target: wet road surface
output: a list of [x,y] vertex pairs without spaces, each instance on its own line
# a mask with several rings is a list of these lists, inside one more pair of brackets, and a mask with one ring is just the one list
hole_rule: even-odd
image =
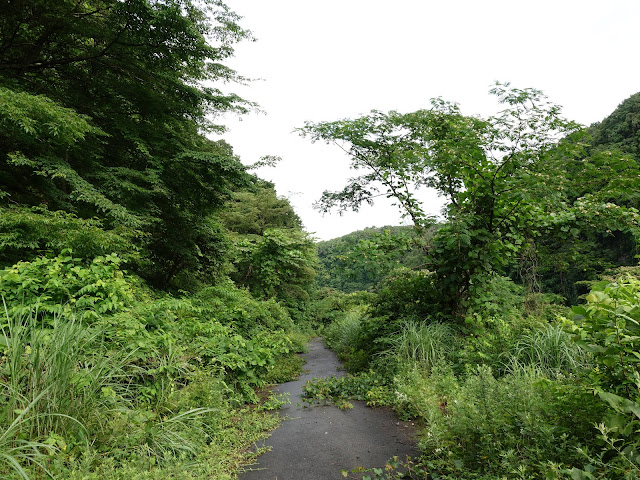
[[324,347],[322,341],[314,340],[308,346],[308,352],[304,356],[307,362],[303,373],[298,380],[279,385],[274,391],[281,393],[289,392],[291,404],[283,406],[280,413],[285,419],[281,426],[259,446],[270,446],[272,450],[258,457],[256,464],[246,467],[246,471],[239,476],[240,480],[324,480],[343,479],[341,469],[349,471],[358,467],[383,467],[388,459],[396,455],[402,459],[409,455],[414,458],[417,454],[414,438],[415,432],[410,423],[401,422],[391,410],[367,408],[362,402],[353,402],[354,408],[350,410],[341,410],[334,406],[317,405],[311,406],[302,402],[302,387],[307,380],[343,374],[339,371],[340,363],[333,352]]

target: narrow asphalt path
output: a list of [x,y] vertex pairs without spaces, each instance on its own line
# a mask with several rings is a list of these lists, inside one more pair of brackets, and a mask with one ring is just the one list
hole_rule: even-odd
[[321,341],[315,340],[309,343],[306,356],[305,372],[298,380],[282,384],[275,388],[277,392],[290,394],[291,405],[282,406],[281,413],[286,419],[263,444],[272,448],[262,456],[240,476],[240,480],[336,480],[344,478],[340,472],[343,468],[349,471],[358,467],[383,467],[388,459],[396,455],[402,459],[408,455],[415,457],[417,453],[414,438],[415,432],[409,423],[399,421],[391,410],[367,408],[362,402],[354,402],[354,409],[343,411],[334,406],[317,405],[311,406],[302,402],[302,387],[307,380],[342,374],[338,371],[340,364],[334,353],[324,347]]

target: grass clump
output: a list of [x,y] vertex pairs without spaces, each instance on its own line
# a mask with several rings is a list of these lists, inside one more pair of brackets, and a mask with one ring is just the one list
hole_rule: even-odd
[[387,353],[399,366],[401,370],[415,368],[428,373],[437,365],[449,361],[452,357],[456,341],[455,330],[451,325],[440,323],[432,323],[426,324],[415,321],[408,321],[403,324],[400,332],[393,340],[393,347]]
[[[50,322],[41,325],[37,311],[10,315],[5,305],[1,342],[3,351],[0,380],[1,409],[0,414],[3,444],[0,448],[0,458],[23,478],[27,478],[22,461],[36,465],[46,472],[42,457],[55,452],[86,449],[94,436],[104,436],[109,411],[128,408],[131,385],[123,367],[127,357],[120,353],[107,351],[101,328],[87,328],[70,313],[54,315]],[[11,447],[16,441],[22,448]]]
[[362,319],[365,307],[361,306],[352,307],[345,312],[326,328],[325,337],[327,344],[343,358],[349,355],[358,341],[362,324]]
[[53,318],[51,328],[39,326],[33,314],[10,316],[6,313],[7,323],[3,329],[4,356],[6,360],[4,366],[5,378],[2,382],[7,400],[5,416],[12,421],[16,412],[24,409],[26,405],[32,403],[38,420],[29,433],[36,436],[58,431],[73,432],[77,435],[83,435],[84,429],[78,425],[94,426],[94,412],[103,408],[114,408],[113,397],[123,399],[130,396],[128,378],[123,366],[127,358],[124,354],[107,350],[101,328],[86,328],[72,315],[58,315]]
[[565,375],[580,371],[589,365],[589,357],[586,351],[573,342],[570,335],[564,331],[561,325],[547,324],[540,328],[521,336],[514,344],[507,356],[507,369],[516,370],[528,367],[537,369],[550,377],[556,377],[560,375]]

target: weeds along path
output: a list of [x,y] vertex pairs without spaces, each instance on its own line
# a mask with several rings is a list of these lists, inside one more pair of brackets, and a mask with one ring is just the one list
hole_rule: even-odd
[[409,424],[400,421],[390,409],[370,409],[360,402],[354,402],[354,409],[343,411],[334,406],[315,405],[311,406],[302,402],[302,387],[307,380],[341,374],[338,369],[341,365],[333,352],[324,347],[322,341],[314,340],[308,344],[308,351],[305,355],[306,363],[303,374],[298,380],[278,385],[276,392],[289,393],[291,404],[283,406],[280,414],[286,418],[281,425],[264,443],[272,449],[259,457],[256,464],[250,466],[239,476],[240,480],[324,480],[343,479],[342,468],[349,471],[358,467],[383,467],[388,459],[396,455],[403,459],[408,455],[415,457],[414,430]]

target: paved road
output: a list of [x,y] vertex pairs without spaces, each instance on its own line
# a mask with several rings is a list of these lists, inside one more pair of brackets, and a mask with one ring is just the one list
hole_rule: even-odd
[[334,353],[325,348],[322,342],[315,340],[308,345],[308,352],[305,356],[307,362],[304,368],[307,372],[297,380],[278,386],[277,392],[290,392],[291,405],[283,406],[280,414],[286,416],[283,424],[263,443],[273,449],[258,458],[257,464],[247,467],[247,471],[239,476],[240,480],[323,480],[344,479],[340,472],[343,468],[349,470],[361,466],[366,468],[383,467],[388,459],[396,455],[403,459],[408,455],[415,457],[417,453],[413,440],[415,432],[409,424],[399,421],[392,411],[384,409],[372,409],[359,402],[354,402],[354,409],[343,411],[333,406],[308,406],[301,401],[302,385],[309,379],[340,375],[338,368],[340,364]]

